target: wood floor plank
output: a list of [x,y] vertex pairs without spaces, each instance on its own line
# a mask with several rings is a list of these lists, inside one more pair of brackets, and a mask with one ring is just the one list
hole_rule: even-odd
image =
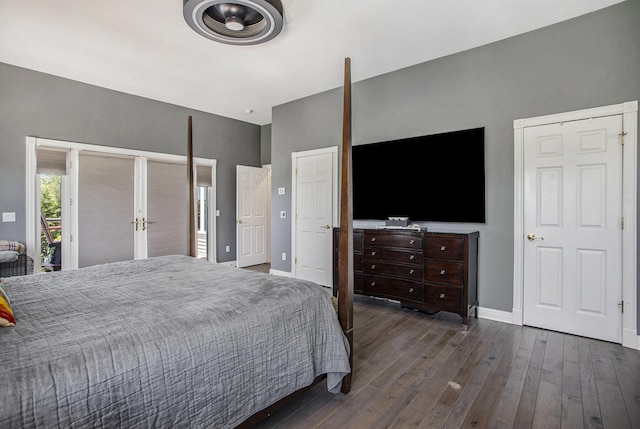
[[560,384],[554,383],[540,379],[538,394],[531,427],[534,429],[552,429],[561,427],[561,402],[562,395]]
[[520,342],[521,337],[515,338],[514,331],[503,326],[498,332],[487,352],[456,401],[452,406],[452,410],[442,427],[456,429],[465,427],[465,421],[469,427],[477,427],[484,422],[481,411],[488,415],[492,414],[497,402],[498,394],[506,383],[512,362],[517,351],[517,346]]
[[491,419],[496,409],[508,382],[513,369],[517,362],[518,352],[523,340],[526,329],[523,328],[519,329],[509,329],[503,334],[506,336],[502,350],[499,353],[491,370],[481,388],[476,399],[473,403],[460,427],[467,428],[487,428],[491,427]]
[[[581,389],[581,393],[583,408],[583,412],[584,428],[599,429],[603,428],[600,407],[596,385],[595,376],[593,370],[593,365],[589,362],[582,361],[579,363],[580,369]],[[581,343],[579,340],[579,347]],[[583,357],[581,354],[581,360]]]
[[612,359],[611,358],[599,355],[592,355],[592,363],[596,380],[606,382],[612,384],[617,384],[618,382],[616,373],[614,368]]
[[590,345],[590,339],[582,337],[577,337],[578,346],[579,360],[581,362],[591,362],[591,357],[592,355]]
[[580,401],[582,398],[580,374],[580,370],[579,363],[570,361],[566,361],[563,363],[562,384],[562,392],[563,394]]
[[549,382],[554,384],[561,385],[562,381],[563,356],[564,354],[564,341],[563,334],[556,332],[549,332],[547,338],[541,373],[541,381]]
[[579,362],[578,339],[576,336],[565,334],[563,337],[563,361],[568,362],[572,362],[577,363]]
[[444,358],[438,365],[433,367],[425,376],[417,378],[413,386],[418,393],[406,407],[402,409],[392,424],[394,428],[417,427],[436,404],[438,399],[449,385],[448,383],[464,363],[470,354],[478,345],[481,341],[479,336],[483,337],[481,348],[494,337],[498,325],[490,324],[484,327],[476,327],[466,335],[452,353]]
[[[455,406],[459,404],[464,392],[468,392],[472,390],[474,395],[476,394],[489,371],[491,365],[495,359],[495,353],[496,343],[480,341],[477,346],[469,355],[457,372],[448,382],[434,407],[418,427],[420,428],[445,427],[450,427],[446,422],[450,416]],[[481,380],[474,380],[473,377],[479,377]],[[459,423],[453,426],[458,427]]]
[[596,379],[596,383],[603,425],[604,428],[627,429],[631,429],[632,427],[624,402],[620,389],[618,385]]
[[532,355],[527,372],[526,378],[516,414],[514,426],[518,428],[527,428],[532,426],[541,375],[548,333],[547,331],[539,330],[536,339]]
[[506,384],[503,390],[495,410],[490,419],[489,427],[497,429],[506,429],[514,427],[516,415],[521,398],[533,349],[520,349],[517,356]]
[[[620,346],[616,346],[612,352],[612,361],[626,408],[631,422],[635,422],[636,426],[640,429],[640,389],[638,388],[640,385],[640,352],[624,348]],[[634,365],[634,359],[638,365]]]
[[576,397],[562,393],[561,416],[561,429],[570,429],[583,428],[584,426],[582,401]]
[[326,383],[319,384],[257,426],[261,429],[319,428],[396,429],[419,427],[513,429],[540,427],[619,429],[629,427],[640,429],[640,352],[611,343],[523,326],[518,326],[482,319],[472,319],[468,331],[462,331],[460,316],[442,312],[430,315],[403,309],[398,304],[359,296],[354,299],[354,371],[351,393],[332,394],[326,391]]

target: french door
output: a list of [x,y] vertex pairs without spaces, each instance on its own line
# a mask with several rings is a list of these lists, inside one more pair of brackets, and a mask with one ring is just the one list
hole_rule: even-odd
[[78,178],[78,266],[82,267],[96,264],[174,254],[187,255],[188,224],[187,219],[186,164],[154,160],[147,157],[120,156],[116,157],[93,152],[80,154]]
[[[38,155],[49,150],[66,152],[67,168],[63,177],[63,259],[63,269],[71,269],[103,263],[174,254],[188,254],[188,194],[186,157],[27,137],[27,172],[36,177]],[[204,238],[207,258],[215,261],[215,197],[215,161],[196,158],[194,164],[199,189],[206,194],[206,207],[200,210],[208,217],[202,223],[207,230]],[[39,231],[39,212],[38,211],[35,180],[27,185],[27,242],[32,244],[34,261],[38,260],[36,253]],[[37,216],[38,224],[33,221]]]

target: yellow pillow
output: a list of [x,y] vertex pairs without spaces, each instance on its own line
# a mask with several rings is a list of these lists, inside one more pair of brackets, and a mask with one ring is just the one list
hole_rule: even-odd
[[15,326],[15,319],[11,308],[8,294],[6,290],[2,285],[0,280],[0,327],[6,327]]

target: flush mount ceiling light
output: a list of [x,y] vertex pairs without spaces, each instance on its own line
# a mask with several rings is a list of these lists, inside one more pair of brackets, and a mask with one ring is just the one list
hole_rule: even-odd
[[183,11],[184,17],[189,26],[198,33],[207,38],[223,43],[235,45],[250,45],[263,43],[276,37],[282,29],[283,23],[282,4],[279,0],[184,0]]

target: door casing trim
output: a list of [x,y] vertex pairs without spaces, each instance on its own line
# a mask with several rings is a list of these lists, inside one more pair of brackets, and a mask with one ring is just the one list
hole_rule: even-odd
[[332,157],[332,181],[333,179],[332,192],[333,207],[332,216],[332,227],[338,224],[338,146],[330,147],[298,152],[292,152],[292,188],[291,236],[291,273],[292,277],[297,278],[297,264],[295,263],[298,250],[296,246],[297,238],[296,229],[297,231],[296,215],[297,203],[297,173],[298,162],[300,158],[325,154],[330,154]]
[[512,324],[523,325],[524,268],[524,247],[525,243],[524,220],[524,128],[541,125],[587,119],[595,117],[622,115],[624,136],[622,213],[624,218],[624,227],[622,231],[622,295],[624,303],[624,312],[622,316],[622,346],[636,349],[638,345],[637,314],[637,191],[637,130],[638,100],[619,104],[529,118],[515,120],[513,124],[514,130],[514,267]]
[[[25,141],[26,151],[26,240],[27,254],[34,259],[34,267],[38,266],[40,248],[39,243],[40,230],[39,213],[40,209],[36,205],[37,198],[35,180],[37,168],[36,148],[43,147],[69,151],[68,161],[77,167],[79,153],[83,151],[98,153],[102,155],[145,157],[156,161],[179,162],[186,162],[186,156],[139,150],[57,140],[27,136]],[[67,231],[63,231],[63,269],[78,269],[78,241],[71,242],[70,236],[77,236],[77,222],[73,221]],[[217,188],[216,177],[216,170],[217,160],[194,157],[194,171],[197,165],[203,165],[210,166],[212,171],[212,187],[210,188],[209,213],[215,213],[216,207],[215,201]],[[208,234],[208,257],[210,261],[217,262],[216,241],[216,217],[210,214],[210,221],[211,234]],[[74,180],[63,180],[63,193],[67,198],[77,201],[78,191],[77,176]],[[77,218],[77,203],[70,208],[63,205],[63,216]],[[77,174],[78,168],[72,168],[70,174]],[[65,242],[65,233],[67,237]]]

